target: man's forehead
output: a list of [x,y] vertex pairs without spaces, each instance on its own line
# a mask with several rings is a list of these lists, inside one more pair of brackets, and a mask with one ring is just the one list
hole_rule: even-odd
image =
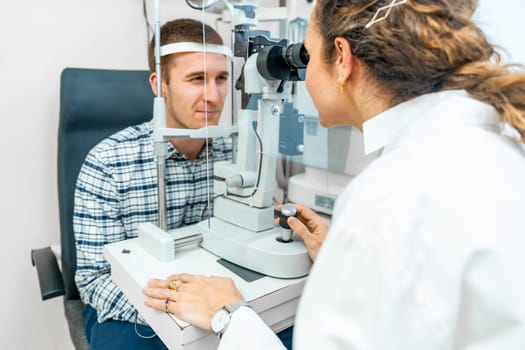
[[180,53],[170,56],[172,63],[179,65],[184,65],[194,67],[204,67],[204,63],[207,66],[219,67],[222,66],[227,67],[228,63],[227,59],[224,55],[211,53],[193,52],[187,53]]
[[204,74],[205,72],[217,74],[228,74],[228,66],[226,57],[224,55],[213,53],[190,52],[186,53],[179,53],[175,54],[170,57],[170,69],[175,69],[185,75],[193,75]]

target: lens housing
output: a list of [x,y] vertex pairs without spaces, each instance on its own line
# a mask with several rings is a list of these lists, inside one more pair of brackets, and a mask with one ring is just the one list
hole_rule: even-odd
[[257,67],[259,72],[265,79],[282,80],[290,80],[295,81],[300,80],[304,80],[304,72],[309,60],[309,56],[302,43],[294,43],[285,47],[283,46],[274,45],[262,48],[261,49],[257,58]]
[[309,60],[309,56],[303,44],[304,43],[295,43],[286,47],[284,56],[286,63],[291,67],[296,68],[306,68]]

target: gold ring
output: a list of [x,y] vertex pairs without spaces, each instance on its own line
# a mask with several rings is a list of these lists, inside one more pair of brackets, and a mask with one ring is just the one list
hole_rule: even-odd
[[172,290],[178,291],[181,286],[182,286],[183,282],[179,280],[173,280],[169,282],[168,287],[171,291]]
[[167,298],[164,302],[165,306],[165,312],[168,313],[169,313],[168,307],[170,302],[169,298],[168,300]]

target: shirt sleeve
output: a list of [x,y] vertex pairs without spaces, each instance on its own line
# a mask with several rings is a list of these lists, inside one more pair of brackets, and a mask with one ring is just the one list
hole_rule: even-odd
[[[126,239],[126,233],[122,222],[120,218],[118,193],[114,178],[110,168],[94,154],[89,153],[80,171],[75,191],[75,199],[73,225],[75,234],[77,253],[77,268],[75,276],[75,281],[83,302],[92,306],[98,311],[98,321],[101,322],[110,318],[125,321],[133,321],[135,314],[135,309],[112,280],[110,274],[110,266],[103,254],[103,245]],[[141,317],[138,322],[144,323]]]
[[223,335],[219,345],[218,350],[235,350],[239,349],[262,350],[287,350],[276,335],[250,307],[242,307],[235,311],[232,315],[230,322],[226,331]]

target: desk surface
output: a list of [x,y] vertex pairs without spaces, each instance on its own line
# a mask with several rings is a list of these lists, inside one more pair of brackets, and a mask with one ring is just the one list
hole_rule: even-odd
[[143,304],[146,297],[142,294],[142,289],[150,278],[164,278],[173,273],[188,273],[232,277],[243,297],[271,328],[277,332],[292,325],[298,301],[306,278],[292,279],[279,279],[268,277],[264,277],[252,282],[247,282],[217,262],[218,257],[199,247],[191,247],[178,250],[175,260],[168,262],[161,262],[144,250],[138,243],[137,238],[106,245],[104,249],[105,256],[111,265],[112,278],[132,303],[170,349],[203,349],[216,348],[218,341],[215,336],[208,332],[195,328],[170,314],[148,308]]

